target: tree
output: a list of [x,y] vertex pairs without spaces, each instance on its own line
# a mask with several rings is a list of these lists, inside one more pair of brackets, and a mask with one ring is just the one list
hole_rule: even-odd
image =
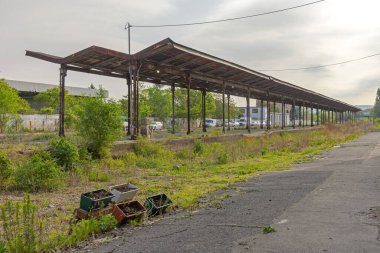
[[[180,89],[176,89],[175,94],[175,117],[180,118],[187,118],[187,89],[181,88]],[[190,118],[194,120],[202,117],[202,92],[197,90],[190,90]],[[211,93],[206,93],[206,117],[211,117],[215,112],[215,100]]]
[[155,117],[161,121],[163,121],[171,115],[171,99],[170,90],[166,89],[161,89],[161,88],[157,86],[153,86],[153,87],[145,89],[142,93],[146,96],[147,100],[147,102],[151,110],[151,116]]
[[22,99],[18,94],[17,91],[10,87],[8,85],[4,80],[0,80],[0,130],[1,134],[5,129],[6,125],[10,118],[10,114],[14,114],[21,113],[24,111],[29,109],[29,105],[26,100]]
[[[60,89],[57,87],[55,87],[39,93],[33,99],[41,105],[41,107],[40,112],[50,114],[54,113],[58,113],[59,107],[60,93]],[[80,99],[68,94],[68,92],[69,91],[65,90],[65,110],[68,110],[67,111],[77,104],[77,100]]]
[[380,116],[380,88],[377,89],[377,90],[375,102],[373,110],[373,115],[375,118],[379,118]]
[[[214,95],[216,110],[215,108],[215,112],[213,115],[214,118],[218,119],[222,119],[223,117],[223,104],[222,95],[218,94],[216,94]],[[241,112],[237,107],[235,103],[231,98],[230,101],[230,119],[233,119],[243,114]],[[228,107],[227,102],[227,98],[225,98],[225,119],[227,120],[228,113],[227,109]]]
[[118,139],[122,134],[122,128],[123,130],[121,107],[114,99],[106,100],[102,92],[96,97],[91,97],[82,101],[81,106],[77,109],[76,128],[80,136],[82,137],[88,149],[94,157],[101,157],[107,154],[112,143]]

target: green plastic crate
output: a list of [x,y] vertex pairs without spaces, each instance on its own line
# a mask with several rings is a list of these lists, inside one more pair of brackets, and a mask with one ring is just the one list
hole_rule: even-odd
[[[112,193],[106,190],[102,189],[94,191],[93,191],[81,194],[80,203],[80,208],[88,212],[94,209],[105,207],[111,202],[111,200],[114,196]],[[89,196],[89,195],[93,193],[98,193],[103,191],[107,193],[108,194],[104,197],[99,199],[94,199]]]
[[[167,196],[166,194],[159,194],[147,198],[144,203],[144,205],[146,208],[149,215],[152,216],[164,213],[167,208],[173,203]],[[157,204],[157,201],[162,202],[159,204]]]

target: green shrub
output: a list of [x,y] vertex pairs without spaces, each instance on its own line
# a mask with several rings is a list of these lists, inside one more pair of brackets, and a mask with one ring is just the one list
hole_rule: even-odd
[[113,229],[116,227],[117,223],[116,219],[112,216],[108,216],[106,215],[97,220],[97,219],[82,220],[78,223],[72,226],[70,235],[66,238],[65,238],[62,246],[73,246],[95,234],[104,233]]
[[29,192],[48,191],[52,191],[57,189],[63,185],[64,181],[64,174],[62,170],[50,156],[48,153],[41,152],[33,155],[25,162],[18,164],[15,171],[15,185],[17,189]]
[[7,249],[6,248],[6,243],[4,241],[0,241],[0,253],[6,253]]
[[71,170],[72,170],[79,159],[79,155],[78,148],[72,143],[63,137],[59,137],[61,138],[55,138],[50,141],[49,145],[48,150],[52,157],[54,158],[58,165],[62,166],[66,171]]
[[173,157],[173,153],[161,143],[153,142],[145,138],[140,138],[136,144],[135,144],[133,149],[134,153],[138,156],[141,156],[147,158],[164,158],[168,160],[172,158]]
[[80,107],[78,107],[75,125],[79,135],[83,138],[87,148],[94,158],[100,158],[106,156],[109,152],[109,150],[114,141],[121,137],[123,132],[122,129],[123,129],[121,115],[121,106],[115,100],[106,100],[104,96],[104,92],[101,91],[98,97],[87,98],[83,100]]
[[36,213],[36,206],[31,201],[29,196],[27,195],[21,203],[8,201],[6,204],[0,205],[1,213],[1,219],[3,234],[3,242],[0,241],[0,252],[10,252],[31,253],[40,252],[43,240],[43,230],[42,223],[38,221]]
[[5,181],[12,175],[13,169],[12,164],[9,158],[8,158],[4,155],[6,154],[0,153],[0,188],[3,184],[4,186]]
[[204,152],[205,146],[204,148],[205,144],[202,141],[198,140],[196,140],[194,144],[194,153],[198,155],[200,155]]
[[217,163],[220,164],[227,164],[229,160],[229,154],[225,151],[223,152],[221,152],[217,158]]
[[193,150],[189,149],[184,149],[177,151],[175,154],[176,158],[183,160],[190,160],[194,158],[194,154]]
[[102,171],[98,169],[93,170],[89,171],[88,176],[89,181],[100,182],[109,182],[111,177],[109,173]]

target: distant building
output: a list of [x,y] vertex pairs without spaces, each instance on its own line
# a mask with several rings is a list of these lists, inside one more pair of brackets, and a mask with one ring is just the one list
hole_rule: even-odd
[[[9,86],[15,89],[19,92],[20,97],[28,101],[33,107],[34,103],[33,99],[38,93],[43,92],[49,89],[53,88],[57,88],[60,86],[56,85],[39,83],[13,80],[5,80]],[[78,97],[90,97],[95,96],[99,93],[99,89],[74,87],[70,86],[65,86],[65,88],[68,92],[68,94]],[[105,90],[105,96],[108,97],[108,91]]]
[[[261,111],[263,112],[263,118],[264,124],[267,120],[267,107],[263,107],[262,110],[261,109],[261,107],[250,107],[250,116],[252,121],[260,121],[261,119]],[[282,119],[282,113],[280,112],[270,112],[270,120],[271,124],[281,125]],[[246,118],[247,118],[247,107],[238,107],[243,116],[241,117]],[[289,125],[290,123],[290,116],[288,111],[286,109],[285,114],[285,125]],[[277,105],[281,108],[281,103]]]
[[[251,119],[256,120],[260,120],[261,116],[261,107],[251,107],[249,108],[250,112],[250,115]],[[238,107],[241,113],[243,118],[247,118],[247,107]],[[267,109],[265,106],[263,109],[263,117],[265,121],[267,117]]]

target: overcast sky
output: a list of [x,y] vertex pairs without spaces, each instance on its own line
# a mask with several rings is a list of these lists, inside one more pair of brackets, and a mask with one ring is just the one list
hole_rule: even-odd
[[[59,79],[58,65],[25,56],[25,49],[43,52],[59,56],[65,56],[90,46],[95,45],[126,52],[127,48],[127,33],[124,28],[126,22],[137,25],[194,22],[235,17],[270,11],[306,3],[313,0],[106,0],[0,0],[0,30],[1,34],[0,47],[0,78],[57,84]],[[168,37],[179,43],[256,70],[304,67],[334,63],[380,52],[380,20],[379,16],[380,0],[327,0],[322,3],[286,12],[244,20],[198,26],[154,29],[150,28],[132,28],[132,54],[156,42]],[[303,71],[275,72],[264,72],[275,77],[355,105],[364,104],[373,104],[376,91],[380,84],[380,56],[357,62],[333,67]],[[109,90],[112,97],[119,98],[126,93],[126,86],[123,80],[102,77],[80,73],[69,72],[66,85],[87,87],[91,84],[100,85]]]

